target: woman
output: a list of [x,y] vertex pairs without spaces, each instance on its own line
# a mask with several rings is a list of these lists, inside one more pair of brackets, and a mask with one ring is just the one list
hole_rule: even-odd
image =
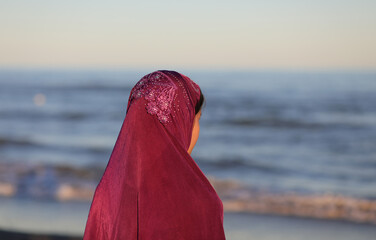
[[180,240],[225,240],[223,225],[223,205],[215,190],[190,155],[199,135],[199,119],[201,115],[201,108],[204,98],[198,85],[186,76],[175,71],[159,70],[146,75],[133,87],[129,97],[125,118],[105,171],[94,195],[85,229],[84,240],[108,239],[135,240]]

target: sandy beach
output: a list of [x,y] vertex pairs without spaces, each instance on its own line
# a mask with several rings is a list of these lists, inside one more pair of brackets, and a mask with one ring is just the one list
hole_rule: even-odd
[[[247,213],[225,212],[224,219],[224,223],[226,239],[231,240],[248,240],[252,239],[265,240],[279,240],[283,239],[296,240],[335,240],[339,239],[344,240],[374,240],[376,235],[376,226],[369,224],[359,224],[350,222],[329,220],[312,219],[306,218],[266,215]],[[82,239],[82,234],[69,235],[45,233],[38,234],[22,233],[15,230],[11,231],[0,231],[0,239],[5,240],[71,240]],[[78,226],[73,226],[74,220],[72,226],[66,225],[66,227],[71,227],[77,229],[83,229],[84,225]]]
[[339,240],[374,240],[376,235],[376,226],[371,224],[359,224],[351,222],[331,220],[327,220],[306,218],[281,216],[246,213],[232,213],[226,212],[224,218],[224,224],[226,236],[226,239],[233,240],[248,240],[252,239],[265,240],[280,240],[284,239],[295,240]]
[[74,240],[83,239],[80,237],[73,237],[57,235],[53,235],[33,234],[23,233],[8,231],[1,231],[0,229],[0,238],[3,240]]

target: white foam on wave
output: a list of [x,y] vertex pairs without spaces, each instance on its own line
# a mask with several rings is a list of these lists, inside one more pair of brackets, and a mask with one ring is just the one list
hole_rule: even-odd
[[0,196],[11,197],[16,194],[16,188],[13,184],[5,182],[0,182]]
[[61,184],[57,190],[55,196],[56,199],[60,201],[90,201],[92,198],[94,194],[94,189],[92,188],[75,185],[69,184]]
[[327,219],[345,220],[355,222],[376,224],[376,200],[364,199],[330,193],[322,194],[310,194],[304,195],[294,192],[278,193],[274,193],[266,191],[257,191],[253,190],[249,187],[237,182],[230,180],[222,180],[212,177],[208,177],[213,186],[222,200],[224,207],[224,211],[235,212],[248,212],[266,214],[286,215],[291,216],[305,217]]

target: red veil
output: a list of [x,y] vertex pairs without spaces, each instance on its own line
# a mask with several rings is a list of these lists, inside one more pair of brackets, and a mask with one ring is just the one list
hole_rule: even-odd
[[87,221],[83,240],[113,240],[117,239],[122,240],[222,240],[226,238],[223,227],[223,206],[221,200],[208,180],[187,151],[189,147],[195,113],[195,106],[199,99],[201,90],[198,85],[186,76],[174,71],[160,70],[146,75],[134,86],[130,94],[125,118],[107,166],[94,195]]

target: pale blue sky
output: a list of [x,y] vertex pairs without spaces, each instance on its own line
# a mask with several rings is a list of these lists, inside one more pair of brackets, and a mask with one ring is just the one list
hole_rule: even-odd
[[0,67],[69,67],[131,68],[135,67],[148,68],[203,68],[270,69],[333,69],[376,70],[376,1],[372,0],[308,0],[219,1],[191,0],[186,2],[161,0],[153,1],[46,0],[0,0]]

